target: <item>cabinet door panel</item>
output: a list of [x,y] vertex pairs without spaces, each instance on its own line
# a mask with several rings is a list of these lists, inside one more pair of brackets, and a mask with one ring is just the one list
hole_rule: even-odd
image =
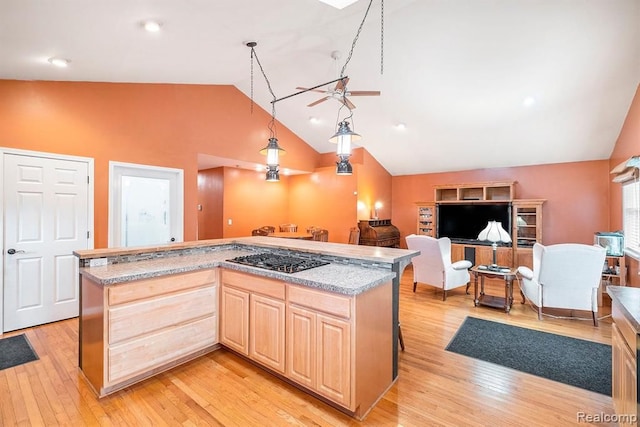
[[312,389],[316,389],[316,315],[314,312],[290,305],[288,310],[287,329],[288,327],[287,339],[287,377],[303,385]]
[[236,289],[222,286],[221,290],[220,313],[220,342],[225,345],[243,354],[248,356],[249,352],[248,344],[249,322],[249,293]]
[[254,360],[281,373],[285,373],[285,302],[258,295],[251,295],[250,298],[251,309],[250,313],[250,338],[249,355]]
[[351,367],[350,363],[351,357],[351,332],[350,323],[342,320],[329,317],[318,314],[316,323],[317,345],[317,355],[319,359],[317,365],[317,391],[326,397],[346,407],[350,408],[351,390]]

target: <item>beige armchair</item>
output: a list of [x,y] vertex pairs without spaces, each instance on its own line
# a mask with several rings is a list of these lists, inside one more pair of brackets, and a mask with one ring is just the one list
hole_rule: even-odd
[[406,237],[406,242],[409,250],[420,250],[420,255],[412,258],[414,281],[413,291],[416,291],[417,282],[443,289],[443,301],[446,300],[447,290],[466,285],[467,294],[470,282],[470,275],[468,269],[472,266],[471,262],[464,260],[451,263],[451,242],[449,238],[445,237],[438,239],[428,236],[412,234]]
[[543,307],[591,311],[594,325],[597,326],[598,298],[599,287],[606,254],[606,249],[600,246],[570,243],[546,246],[536,243],[533,248],[533,270],[524,266],[518,267],[518,275],[521,281],[520,285],[523,296],[538,308],[538,318],[542,321]]

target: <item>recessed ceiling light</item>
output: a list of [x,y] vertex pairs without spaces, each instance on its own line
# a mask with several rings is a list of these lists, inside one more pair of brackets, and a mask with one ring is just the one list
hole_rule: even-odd
[[398,123],[395,125],[396,129],[401,130],[405,130],[406,128],[406,124],[404,123]]
[[536,99],[530,95],[523,100],[523,106],[527,107],[531,107],[532,106],[536,103]]
[[313,116],[310,116],[309,118],[309,122],[313,124],[317,124],[321,122],[320,121],[317,117]]
[[49,63],[57,67],[62,68],[66,68],[71,61],[67,59],[55,57],[50,57],[48,60]]
[[146,21],[142,23],[144,28],[147,32],[154,32],[152,33],[158,32],[160,31],[162,24],[156,21]]

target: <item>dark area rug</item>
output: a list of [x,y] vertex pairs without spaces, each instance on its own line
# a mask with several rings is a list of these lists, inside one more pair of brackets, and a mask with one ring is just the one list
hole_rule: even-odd
[[471,317],[467,317],[447,346],[446,350],[524,372],[606,395],[611,396],[611,387],[612,365],[611,346],[607,345],[499,323]]
[[0,339],[0,370],[6,369],[39,359],[37,355],[32,348],[28,340],[24,334],[16,336]]

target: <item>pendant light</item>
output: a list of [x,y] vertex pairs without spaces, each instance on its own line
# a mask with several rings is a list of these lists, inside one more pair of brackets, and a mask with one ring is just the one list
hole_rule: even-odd
[[276,130],[275,119],[276,115],[275,106],[276,97],[272,89],[269,81],[255,51],[256,42],[249,42],[245,45],[251,49],[251,97],[252,103],[251,107],[253,110],[253,59],[254,57],[261,71],[273,100],[271,103],[272,107],[271,119],[268,125],[270,136],[268,140],[268,144],[260,150],[260,154],[267,156],[266,163],[266,175],[265,177],[267,182],[279,182],[279,156],[286,154],[285,150],[280,147],[276,136]]
[[260,154],[266,155],[267,159],[266,163],[267,167],[266,176],[266,182],[275,182],[279,181],[279,156],[286,153],[278,144],[278,140],[273,137],[269,139],[267,146],[260,150]]
[[[341,106],[337,113],[339,118],[341,109],[347,107],[349,115],[338,122],[337,131],[328,141],[337,144],[336,153],[340,161],[336,162],[336,175],[352,175],[353,172],[352,165],[348,162],[351,155],[351,147],[353,142],[361,140],[362,137],[350,128],[349,119],[353,123],[353,114],[351,106],[352,104],[347,100],[346,95],[348,92],[346,85],[348,80],[344,74],[347,66],[353,54],[354,49],[372,4],[373,0],[370,1],[362,21],[353,40],[351,48],[346,61],[342,68],[340,75],[343,89],[342,94]],[[383,23],[384,0],[381,0],[381,9],[382,15],[381,22]],[[381,30],[381,41],[383,32]]]
[[352,131],[349,126],[349,122],[345,119],[339,123],[337,132],[329,140],[330,142],[338,144],[337,145],[336,153],[339,158],[339,162],[337,162],[336,173],[339,175],[352,175],[352,166],[349,162],[349,158],[351,155],[351,143],[361,139],[360,135]]

